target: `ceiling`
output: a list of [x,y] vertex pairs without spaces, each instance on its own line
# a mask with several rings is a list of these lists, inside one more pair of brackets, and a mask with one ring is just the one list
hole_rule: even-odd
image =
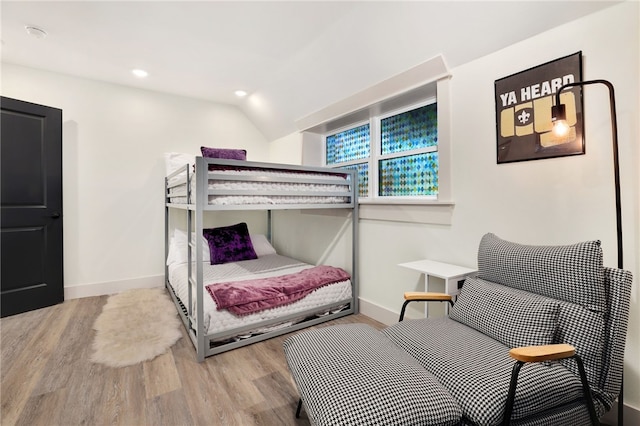
[[[269,141],[296,132],[295,121],[442,53],[450,69],[572,20],[618,3],[614,1],[395,1],[226,1],[70,1],[1,1],[2,62],[15,64],[129,86],[239,106]],[[37,39],[26,34],[25,26],[36,26],[47,32],[46,38]],[[129,71],[140,67],[150,73],[146,79],[137,79]],[[242,99],[233,95],[238,88],[250,94]]]

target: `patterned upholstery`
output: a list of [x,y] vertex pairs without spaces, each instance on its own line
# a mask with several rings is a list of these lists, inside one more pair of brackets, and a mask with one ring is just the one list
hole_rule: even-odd
[[[582,358],[588,380],[592,384],[598,384],[601,373],[604,367],[605,327],[605,319],[603,314],[590,311],[584,307],[566,302],[559,301],[559,312],[557,333],[553,343],[566,343],[575,347],[578,355]],[[578,374],[577,365],[571,360],[561,361],[576,374]]]
[[[628,271],[603,267],[600,242],[594,241],[565,246],[527,246],[504,241],[490,233],[482,238],[478,254],[479,274],[466,282],[449,318],[434,318],[401,322],[379,332],[365,326],[333,326],[301,333],[285,341],[285,351],[290,368],[311,421],[318,425],[385,424],[447,424],[458,416],[460,425],[496,425],[501,424],[514,360],[508,356],[509,346],[547,342],[554,328],[550,318],[558,315],[552,342],[572,344],[583,361],[593,395],[596,414],[600,416],[610,409],[620,390],[632,279]],[[514,426],[573,425],[590,423],[575,362],[569,359],[556,362],[526,363],[520,371],[511,421]]]
[[[590,419],[585,404],[581,401],[564,406],[561,410],[556,410],[550,413],[546,413],[536,416],[520,420],[515,420],[510,423],[511,426],[563,426],[590,425]],[[464,418],[458,426],[478,426]]]
[[478,277],[496,283],[547,296],[556,299],[578,304],[592,311],[602,313],[606,308],[606,303],[601,245],[599,241],[590,241],[564,246],[543,246],[523,245],[503,240],[490,232],[481,239],[478,254]]
[[537,345],[547,345],[553,343],[556,332],[558,320],[558,304],[555,300],[542,296],[493,283],[477,278],[468,278],[465,283],[450,313],[450,318],[469,326],[501,342],[510,348]]
[[596,387],[600,389],[603,393],[596,396],[603,398],[603,402],[610,408],[620,391],[622,381],[624,353],[629,311],[630,297],[632,282],[632,275],[629,271],[605,267],[605,279],[607,298],[607,303],[610,307],[606,327],[606,342],[603,355],[604,363],[599,383]]
[[350,324],[308,330],[288,338],[284,343],[285,354],[307,414],[312,424],[320,426],[353,425],[456,425],[462,413],[456,402],[446,389],[414,359],[396,346],[380,332],[364,324]]
[[567,425],[565,426],[590,425],[590,418],[586,406],[582,400],[554,410],[540,415],[534,416],[518,421],[512,422],[512,426],[548,426],[552,425],[556,426]]
[[[605,361],[603,357],[605,345],[605,312],[607,308],[607,290],[605,284],[605,269],[602,263],[602,250],[599,241],[590,241],[564,246],[536,246],[519,244],[503,240],[490,232],[481,239],[478,254],[478,277],[500,284],[543,295],[557,300],[559,304],[558,328],[554,343],[566,343],[575,346],[584,363],[589,383],[598,385]],[[566,367],[578,374],[576,365],[572,360],[562,361]]]
[[[514,362],[508,355],[508,347],[488,336],[463,324],[445,317],[400,322],[382,331],[383,333],[421,363],[425,369],[433,373],[439,382],[446,387],[460,405],[464,417],[477,425],[496,425],[501,423],[508,391],[511,372]],[[522,366],[517,388],[512,419],[520,419],[581,398],[582,392],[580,379],[559,363],[533,363]]]

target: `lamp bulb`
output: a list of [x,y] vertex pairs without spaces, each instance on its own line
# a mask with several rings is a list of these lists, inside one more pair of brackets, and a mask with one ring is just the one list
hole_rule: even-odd
[[556,120],[553,126],[553,133],[557,136],[564,136],[568,134],[570,128],[566,121],[564,120]]

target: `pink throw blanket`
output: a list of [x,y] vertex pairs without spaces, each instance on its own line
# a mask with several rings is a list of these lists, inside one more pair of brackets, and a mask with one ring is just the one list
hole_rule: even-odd
[[291,303],[301,299],[316,289],[320,287],[350,279],[350,275],[342,269],[324,265],[320,265],[296,273],[268,278],[210,284],[205,287],[217,305],[218,310],[227,309],[235,315],[244,315],[279,306]]

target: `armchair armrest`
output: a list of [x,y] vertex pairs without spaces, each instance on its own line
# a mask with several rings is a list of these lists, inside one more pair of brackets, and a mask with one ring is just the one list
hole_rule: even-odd
[[533,346],[513,348],[509,351],[509,355],[516,360],[512,372],[503,421],[503,425],[509,425],[513,408],[518,376],[520,369],[524,363],[550,361],[573,358],[577,364],[582,385],[585,401],[592,425],[599,425],[598,419],[592,397],[592,395],[581,358],[576,353],[575,347],[568,344],[554,344],[550,345]]
[[569,358],[575,355],[575,349],[573,346],[566,344],[551,344],[553,345],[533,346],[513,348],[509,351],[509,355],[516,360],[523,362],[539,362],[556,360]]
[[405,302],[403,303],[399,319],[400,322],[403,321],[407,305],[411,302],[418,301],[424,302],[435,301],[442,301],[449,302],[452,306],[453,304],[452,296],[444,293],[422,292],[405,292],[404,295]]
[[408,301],[452,301],[452,296],[444,293],[424,292],[404,292],[404,299]]

